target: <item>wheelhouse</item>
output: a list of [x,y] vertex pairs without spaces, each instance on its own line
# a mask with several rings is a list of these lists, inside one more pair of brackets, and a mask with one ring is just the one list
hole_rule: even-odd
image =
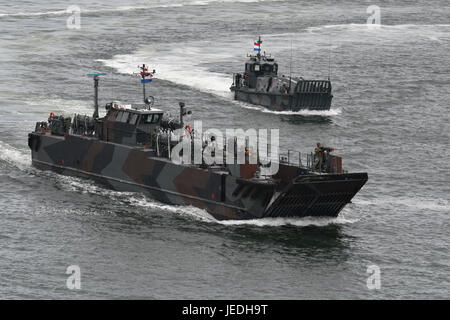
[[252,57],[246,62],[245,67],[245,73],[244,78],[247,82],[249,88],[256,88],[257,78],[264,76],[276,77],[278,72],[278,63],[272,58],[267,58],[263,56],[259,59]]
[[159,126],[163,115],[163,111],[156,109],[149,109],[144,106],[139,105],[129,106],[121,106],[116,103],[112,103],[107,106],[108,112],[103,121],[102,138],[107,141],[132,145],[148,143],[152,135]]

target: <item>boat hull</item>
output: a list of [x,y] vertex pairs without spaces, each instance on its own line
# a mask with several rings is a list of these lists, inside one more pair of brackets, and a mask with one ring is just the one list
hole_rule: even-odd
[[38,169],[51,170],[60,174],[85,178],[94,180],[114,190],[123,191],[142,192],[154,199],[168,204],[198,207],[205,210],[218,220],[233,219],[253,219],[270,217],[336,216],[367,181],[367,174],[342,174],[304,175],[301,170],[294,173],[292,178],[284,179],[281,183],[256,181],[233,176],[221,169],[203,169],[196,166],[179,165],[165,158],[156,157],[153,150],[128,146],[76,135],[59,136],[39,133],[29,133],[29,144],[32,154],[32,164]]
[[280,94],[260,92],[243,87],[238,88],[232,86],[230,90],[234,92],[234,99],[240,101],[262,106],[270,110],[277,111],[289,111],[312,110],[329,110],[331,107],[332,95],[328,93],[310,92],[300,92],[292,94]]

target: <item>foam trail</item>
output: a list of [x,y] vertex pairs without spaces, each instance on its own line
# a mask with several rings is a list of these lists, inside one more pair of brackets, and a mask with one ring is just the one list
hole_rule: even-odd
[[30,154],[25,153],[24,151],[14,147],[4,142],[0,141],[0,160],[5,162],[16,167],[21,170],[26,170],[30,168],[31,161]]
[[154,209],[160,210],[174,214],[190,217],[201,221],[208,222],[212,222],[216,220],[208,213],[204,210],[196,207],[188,206],[181,206],[165,204],[149,198],[143,195],[136,194],[128,198],[129,204],[130,204],[136,207]]
[[320,116],[334,116],[339,115],[343,112],[341,108],[333,108],[329,110],[310,110],[288,111],[278,111],[270,110],[260,106],[254,105],[247,103],[233,100],[233,103],[238,105],[243,108],[247,109],[260,111],[264,113],[267,113],[281,115],[294,115],[315,116],[313,115]]
[[359,219],[351,219],[346,217],[342,214],[337,217],[313,217],[291,218],[280,217],[278,218],[267,218],[247,220],[231,220],[217,221],[217,223],[224,225],[231,226],[250,225],[248,226],[267,227],[295,226],[297,227],[314,226],[323,227],[331,225],[335,225],[352,224],[359,221]]
[[357,222],[357,219],[350,219],[342,215],[335,218],[316,218],[312,217],[298,218],[267,218],[247,220],[218,220],[213,217],[207,212],[205,210],[190,206],[178,206],[165,204],[149,199],[144,196],[134,196],[129,199],[132,205],[145,208],[158,209],[181,215],[190,217],[203,222],[218,224],[226,226],[245,226],[268,227],[278,227],[290,225],[299,227],[312,226],[317,226],[321,227],[338,224],[351,224]]
[[207,53],[201,48],[185,48],[181,49],[155,48],[146,47],[139,50],[134,54],[119,55],[115,56],[110,60],[97,60],[102,62],[107,66],[115,69],[119,72],[125,74],[131,74],[136,72],[136,65],[146,61],[150,61],[150,65],[156,69],[156,78],[162,79],[193,88],[200,91],[205,91],[223,97],[232,97],[229,88],[232,80],[231,75],[227,75],[210,71],[200,66],[195,62],[200,61],[204,63],[230,59],[231,56],[219,52],[213,53]]

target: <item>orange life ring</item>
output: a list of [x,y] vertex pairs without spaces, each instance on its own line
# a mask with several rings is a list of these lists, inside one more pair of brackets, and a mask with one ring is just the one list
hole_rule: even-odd
[[190,125],[188,123],[185,127],[185,130],[188,130],[189,133],[191,133],[191,129],[192,130]]
[[55,117],[55,113],[53,112],[51,112],[49,118],[49,120],[51,120]]

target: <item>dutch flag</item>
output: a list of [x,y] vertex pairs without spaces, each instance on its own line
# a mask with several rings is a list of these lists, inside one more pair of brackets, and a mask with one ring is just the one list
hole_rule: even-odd
[[258,42],[254,42],[254,51],[260,52],[261,51],[260,44]]

